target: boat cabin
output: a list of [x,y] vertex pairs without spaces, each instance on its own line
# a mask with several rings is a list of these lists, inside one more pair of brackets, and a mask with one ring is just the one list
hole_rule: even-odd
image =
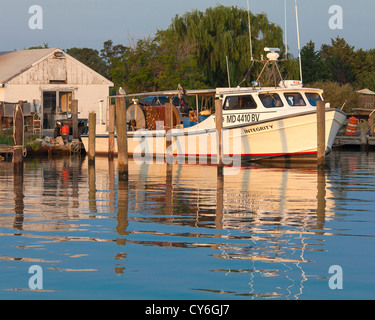
[[[173,112],[173,128],[204,128],[212,127],[214,120],[214,116],[211,117],[211,121],[206,122],[215,112],[213,98],[219,98],[222,102],[224,119],[223,126],[245,123],[250,123],[264,120],[278,113],[283,114],[306,110],[310,111],[316,107],[317,101],[323,101],[322,90],[309,88],[303,88],[302,85],[291,87],[287,85],[283,87],[273,88],[219,88],[215,90],[190,90],[186,91],[187,99],[194,100],[195,103],[188,104],[183,97],[178,98],[178,92],[161,92],[157,95],[144,96],[140,101],[132,99],[133,103],[128,108],[128,118],[132,125],[129,129],[132,131],[143,128],[154,130],[164,128],[160,125],[165,119],[165,105],[171,96]],[[185,105],[189,105],[189,109],[182,110],[177,102],[183,100]],[[151,102],[156,101],[163,101],[163,104]],[[162,97],[162,99],[157,99],[158,96]]]

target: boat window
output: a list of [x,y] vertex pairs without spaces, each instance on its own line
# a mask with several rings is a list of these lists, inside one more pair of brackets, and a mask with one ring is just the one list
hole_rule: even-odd
[[257,105],[254,99],[251,95],[244,95],[242,96],[228,96],[225,101],[224,108],[224,110],[229,110],[248,109],[256,109]]
[[279,107],[283,107],[283,104],[279,95],[275,93],[268,93],[264,94],[259,94],[259,97],[264,107],[269,108]]
[[317,101],[321,101],[322,100],[321,96],[317,93],[306,93],[306,96],[309,102],[312,106],[316,106],[317,102]]
[[290,106],[306,106],[306,104],[301,94],[297,92],[293,92],[295,93],[284,93],[284,96],[286,100]]

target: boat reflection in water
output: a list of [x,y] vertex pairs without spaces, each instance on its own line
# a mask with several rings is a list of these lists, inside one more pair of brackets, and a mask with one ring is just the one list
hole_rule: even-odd
[[[131,166],[129,190],[135,190],[135,197],[129,197],[131,202],[129,208],[134,208],[138,214],[129,218],[134,222],[151,225],[146,231],[128,229],[129,235],[147,235],[146,240],[127,240],[132,243],[149,246],[184,248],[207,248],[212,250],[206,254],[213,257],[241,263],[225,263],[226,268],[209,270],[225,274],[236,273],[250,274],[249,292],[244,293],[221,289],[198,288],[194,290],[233,294],[244,296],[270,298],[285,296],[296,298],[302,294],[303,284],[308,277],[303,270],[303,263],[312,262],[304,257],[305,250],[320,251],[323,244],[315,235],[325,234],[324,223],[333,213],[334,198],[326,182],[325,170],[306,168],[266,168],[257,166],[237,168],[225,168],[224,176],[217,176],[216,166],[179,165],[157,164],[150,165],[145,164]],[[273,278],[273,289],[266,293],[257,292],[254,287],[259,280]],[[162,231],[165,227],[160,228],[156,225],[180,226],[172,231]],[[239,268],[245,262],[246,268]],[[277,293],[284,290],[288,292]],[[285,288],[280,290],[285,283]]]
[[[208,165],[137,164],[129,161],[129,181],[123,182],[117,180],[117,161],[109,161],[105,158],[96,158],[94,165],[89,165],[87,160],[70,158],[41,162],[26,162],[24,172],[12,175],[11,164],[1,163],[0,198],[1,208],[8,213],[0,216],[4,242],[14,235],[25,235],[21,239],[29,239],[23,248],[45,248],[44,255],[36,251],[34,257],[29,250],[27,257],[20,257],[19,248],[13,256],[3,255],[0,259],[10,261],[20,260],[47,263],[49,270],[99,272],[112,264],[115,275],[124,275],[129,268],[127,261],[130,256],[137,261],[137,269],[142,275],[131,274],[139,281],[147,281],[141,277],[154,271],[162,277],[167,270],[158,270],[160,248],[170,248],[169,255],[163,255],[163,265],[172,270],[181,270],[166,275],[170,283],[178,283],[183,279],[188,279],[185,290],[197,297],[204,293],[228,293],[235,296],[297,298],[300,294],[307,277],[303,270],[304,263],[314,262],[304,257],[306,251],[323,251],[324,241],[320,235],[327,234],[323,223],[333,215],[334,198],[324,171],[308,168],[284,168],[252,166],[237,168],[224,168],[224,177],[217,176],[217,167]],[[62,258],[60,251],[54,247],[54,243],[67,243],[67,248],[70,242],[74,242],[77,253],[69,256],[84,259],[90,254],[90,262],[85,268],[75,269],[75,263]],[[227,280],[230,274],[247,275],[240,282]],[[98,243],[104,243],[113,251],[104,250]],[[106,259],[108,252],[114,252],[114,257]],[[62,282],[67,276],[59,274]],[[14,198],[14,210],[10,200]],[[175,287],[171,287],[165,290],[173,291]],[[185,249],[200,249],[195,252]]]

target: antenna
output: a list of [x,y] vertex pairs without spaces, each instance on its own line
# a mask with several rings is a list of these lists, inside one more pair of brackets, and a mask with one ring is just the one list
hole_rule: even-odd
[[300,75],[300,79],[303,84],[302,71],[301,54],[300,43],[299,30],[298,15],[297,0],[295,0],[295,7],[296,15],[297,33],[298,45],[299,59]]
[[253,61],[253,54],[252,45],[251,28],[251,22],[250,13],[249,4],[249,0],[247,0],[248,13],[248,17],[249,33],[250,50],[250,53],[251,61]]

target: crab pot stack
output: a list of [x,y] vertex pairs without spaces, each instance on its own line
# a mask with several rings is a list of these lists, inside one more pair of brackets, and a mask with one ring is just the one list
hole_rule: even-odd
[[156,130],[156,121],[164,121],[165,117],[165,106],[148,106],[143,109],[145,115],[146,121],[146,128],[149,130]]
[[[166,112],[166,108],[163,104],[163,106],[146,106],[142,109],[145,115],[146,123],[146,128],[149,130],[156,130],[156,121],[165,121]],[[173,127],[177,125],[179,123],[179,119],[178,112],[175,106],[172,105],[173,119]]]

